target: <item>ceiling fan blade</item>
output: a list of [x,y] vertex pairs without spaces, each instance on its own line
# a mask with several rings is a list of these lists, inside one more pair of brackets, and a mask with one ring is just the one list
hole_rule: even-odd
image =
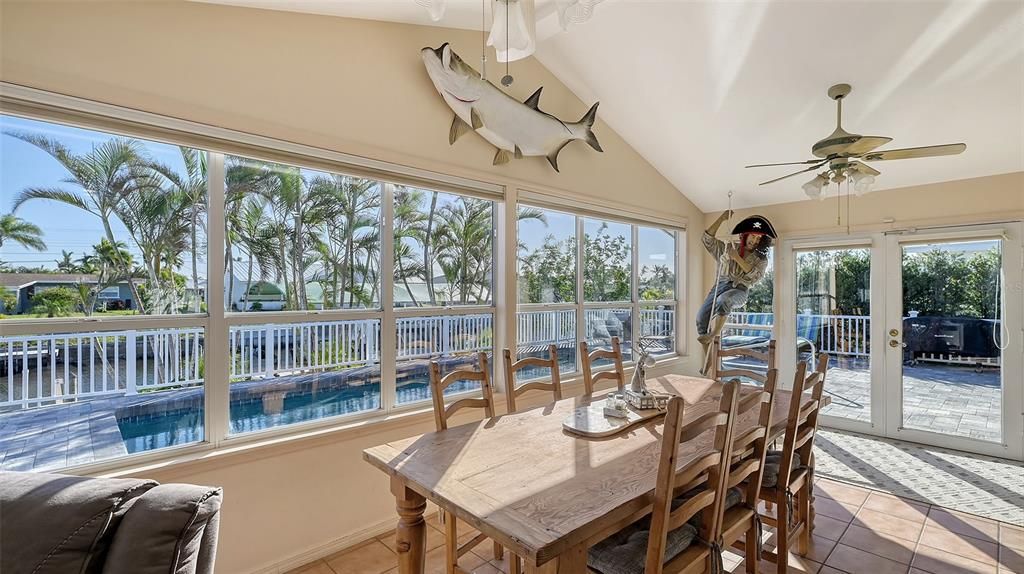
[[966,144],[962,143],[940,145],[877,151],[868,153],[863,155],[862,159],[869,161],[873,161],[905,159],[931,157],[951,155],[955,155],[963,152],[966,148]]
[[867,174],[872,176],[876,176],[881,175],[879,171],[868,165],[858,161],[853,161],[855,162],[851,162],[851,168],[862,173]]
[[814,163],[820,163],[821,159],[820,158],[816,159],[796,162],[774,163],[764,164],[758,164],[743,166],[746,168],[769,167],[774,166],[797,165],[806,165]]
[[780,181],[803,173],[815,170],[828,161],[822,161],[814,165],[802,170],[774,179],[763,182],[758,185],[765,185]]
[[893,140],[892,138],[881,136],[862,136],[852,143],[843,151],[843,155],[848,155],[852,156],[859,155],[869,152]]

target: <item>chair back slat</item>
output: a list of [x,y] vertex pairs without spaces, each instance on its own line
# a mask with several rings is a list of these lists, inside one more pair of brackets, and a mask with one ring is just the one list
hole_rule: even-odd
[[729,460],[735,464],[728,471],[727,485],[729,489],[745,482],[742,502],[752,509],[756,509],[768,446],[768,441],[771,425],[771,416],[774,405],[778,371],[773,368],[767,372],[765,387],[755,390],[740,400],[737,417],[729,451]]
[[743,357],[752,358],[764,362],[767,366],[766,372],[776,368],[776,343],[775,339],[769,340],[766,351],[760,351],[749,348],[722,348],[720,336],[716,336],[710,350],[711,356],[710,369],[707,376],[712,379],[723,382],[734,377],[745,377],[759,382],[763,384],[767,382],[767,375],[759,372],[747,369],[732,368],[723,370],[721,363],[723,358],[730,357]]
[[[800,454],[801,465],[809,465],[813,446],[813,440],[817,430],[821,402],[829,359],[828,354],[820,354],[815,371],[808,375],[806,362],[799,362],[795,376],[788,414],[777,488],[784,490],[788,488],[793,477],[795,454]],[[806,393],[810,393],[810,400],[805,400]]]
[[[431,390],[436,429],[440,431],[448,428],[448,419],[458,411],[464,408],[483,408],[488,418],[495,416],[494,407],[493,390],[491,384],[486,353],[480,351],[478,355],[479,370],[473,369],[459,369],[442,376],[439,361],[430,361]],[[469,398],[457,400],[446,407],[444,400],[444,390],[456,382],[466,380],[477,380],[481,381],[482,398]]]
[[[716,540],[724,505],[725,483],[729,461],[725,454],[730,443],[739,399],[739,383],[726,383],[723,388],[723,395],[713,416],[703,416],[688,425],[683,424],[684,400],[678,396],[669,400],[662,437],[661,450],[644,572],[651,574],[659,574],[663,571],[668,532],[700,514],[699,536],[704,540]],[[681,469],[677,469],[677,460],[680,443],[686,442],[683,437],[696,437],[713,430],[713,451]],[[676,509],[672,509],[673,499],[680,486],[699,483],[697,492],[690,492],[690,498]]]
[[[537,357],[527,357],[513,362],[511,350],[504,349],[503,356],[504,360],[507,410],[511,413],[517,411],[516,399],[528,391],[534,390],[551,391],[555,401],[560,400],[562,395],[558,357],[558,347],[552,343],[548,349],[548,359]],[[532,381],[517,387],[515,381],[515,373],[529,367],[550,368],[550,382]]]
[[[584,378],[585,394],[592,394],[596,383],[602,380],[611,380],[615,381],[619,390],[623,389],[625,385],[625,377],[620,342],[618,337],[611,337],[611,350],[600,350],[590,351],[586,341],[580,341],[579,346]],[[593,362],[599,359],[613,359],[613,369],[593,374]]]

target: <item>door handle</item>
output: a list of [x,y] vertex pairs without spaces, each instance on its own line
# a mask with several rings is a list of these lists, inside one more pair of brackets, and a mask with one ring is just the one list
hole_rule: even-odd
[[893,348],[902,347],[906,347],[906,343],[902,343],[898,340],[892,338],[889,342],[889,346]]

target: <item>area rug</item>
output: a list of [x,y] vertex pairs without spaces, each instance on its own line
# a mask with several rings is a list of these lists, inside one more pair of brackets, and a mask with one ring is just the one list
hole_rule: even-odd
[[815,439],[816,467],[818,475],[967,513],[1013,524],[1024,526],[1024,464],[1008,460],[971,454],[952,450],[832,430],[821,429]]

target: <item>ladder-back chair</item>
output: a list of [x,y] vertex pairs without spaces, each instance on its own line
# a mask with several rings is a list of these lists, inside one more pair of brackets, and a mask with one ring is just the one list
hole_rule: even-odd
[[[777,381],[777,370],[773,369],[768,371],[764,387],[741,394],[737,411],[729,457],[732,462],[726,482],[727,503],[722,520],[721,537],[723,546],[735,545],[744,550],[746,571],[755,574],[760,560],[761,524],[757,509],[769,438],[771,431],[771,418]],[[748,390],[752,387],[743,387]]]
[[[517,411],[516,401],[518,397],[531,390],[550,391],[555,401],[561,400],[562,396],[558,358],[558,349],[556,345],[550,344],[548,350],[549,355],[547,359],[536,357],[529,357],[513,361],[510,349],[504,349],[505,380],[507,388],[506,397],[507,409],[510,414]],[[519,371],[531,367],[550,368],[550,382],[538,381],[530,381],[517,387],[515,381],[515,374]]]
[[778,573],[787,573],[789,552],[795,540],[797,553],[803,555],[808,552],[813,521],[811,502],[813,483],[813,444],[817,429],[829,356],[821,353],[818,358],[816,370],[807,376],[807,363],[801,361],[798,365],[791,396],[782,451],[769,451],[767,456],[760,498],[776,508],[777,518],[767,515],[762,517],[763,521],[776,528],[777,536],[777,553],[765,553],[765,559],[776,562]]
[[[493,392],[489,372],[488,360],[485,353],[479,352],[478,357],[479,369],[456,369],[442,377],[440,363],[436,361],[430,361],[430,382],[435,422],[438,431],[447,430],[449,418],[462,408],[482,408],[488,418],[495,417]],[[458,559],[488,538],[481,532],[461,546],[458,540],[458,527],[455,515],[447,511],[442,511],[442,520],[445,534],[446,568],[447,574],[462,573],[463,569],[458,566]],[[481,383],[482,398],[461,398],[446,406],[443,391],[457,381],[477,380]],[[503,546],[494,541],[494,556],[500,560],[504,554]]]
[[[601,574],[618,574],[637,571],[642,564],[645,574],[712,572],[720,559],[719,546],[714,542],[719,539],[720,519],[725,502],[725,487],[729,460],[727,455],[738,405],[739,383],[724,384],[722,399],[712,411],[684,425],[684,400],[677,396],[669,400],[662,435],[652,514],[635,522],[593,546],[588,555],[588,566]],[[677,469],[680,444],[695,440],[711,443],[712,449],[681,469]],[[647,529],[647,547],[639,546]]]
[[[579,344],[579,348],[583,370],[585,390],[585,394],[593,394],[596,382],[607,379],[615,381],[619,390],[623,389],[625,385],[625,377],[620,342],[618,337],[612,337],[610,350],[600,350],[590,351],[587,342],[582,340]],[[593,362],[599,359],[612,359],[614,367],[610,370],[592,374]]]
[[[711,365],[706,377],[722,382],[740,377],[744,377],[763,384],[767,383],[767,372],[776,368],[776,341],[773,339],[768,342],[767,349],[763,351],[745,347],[723,349],[721,345],[721,336],[716,336],[713,342],[711,350]],[[741,357],[751,358],[765,363],[767,367],[764,374],[754,370],[737,368],[729,369],[722,369],[722,358]]]

